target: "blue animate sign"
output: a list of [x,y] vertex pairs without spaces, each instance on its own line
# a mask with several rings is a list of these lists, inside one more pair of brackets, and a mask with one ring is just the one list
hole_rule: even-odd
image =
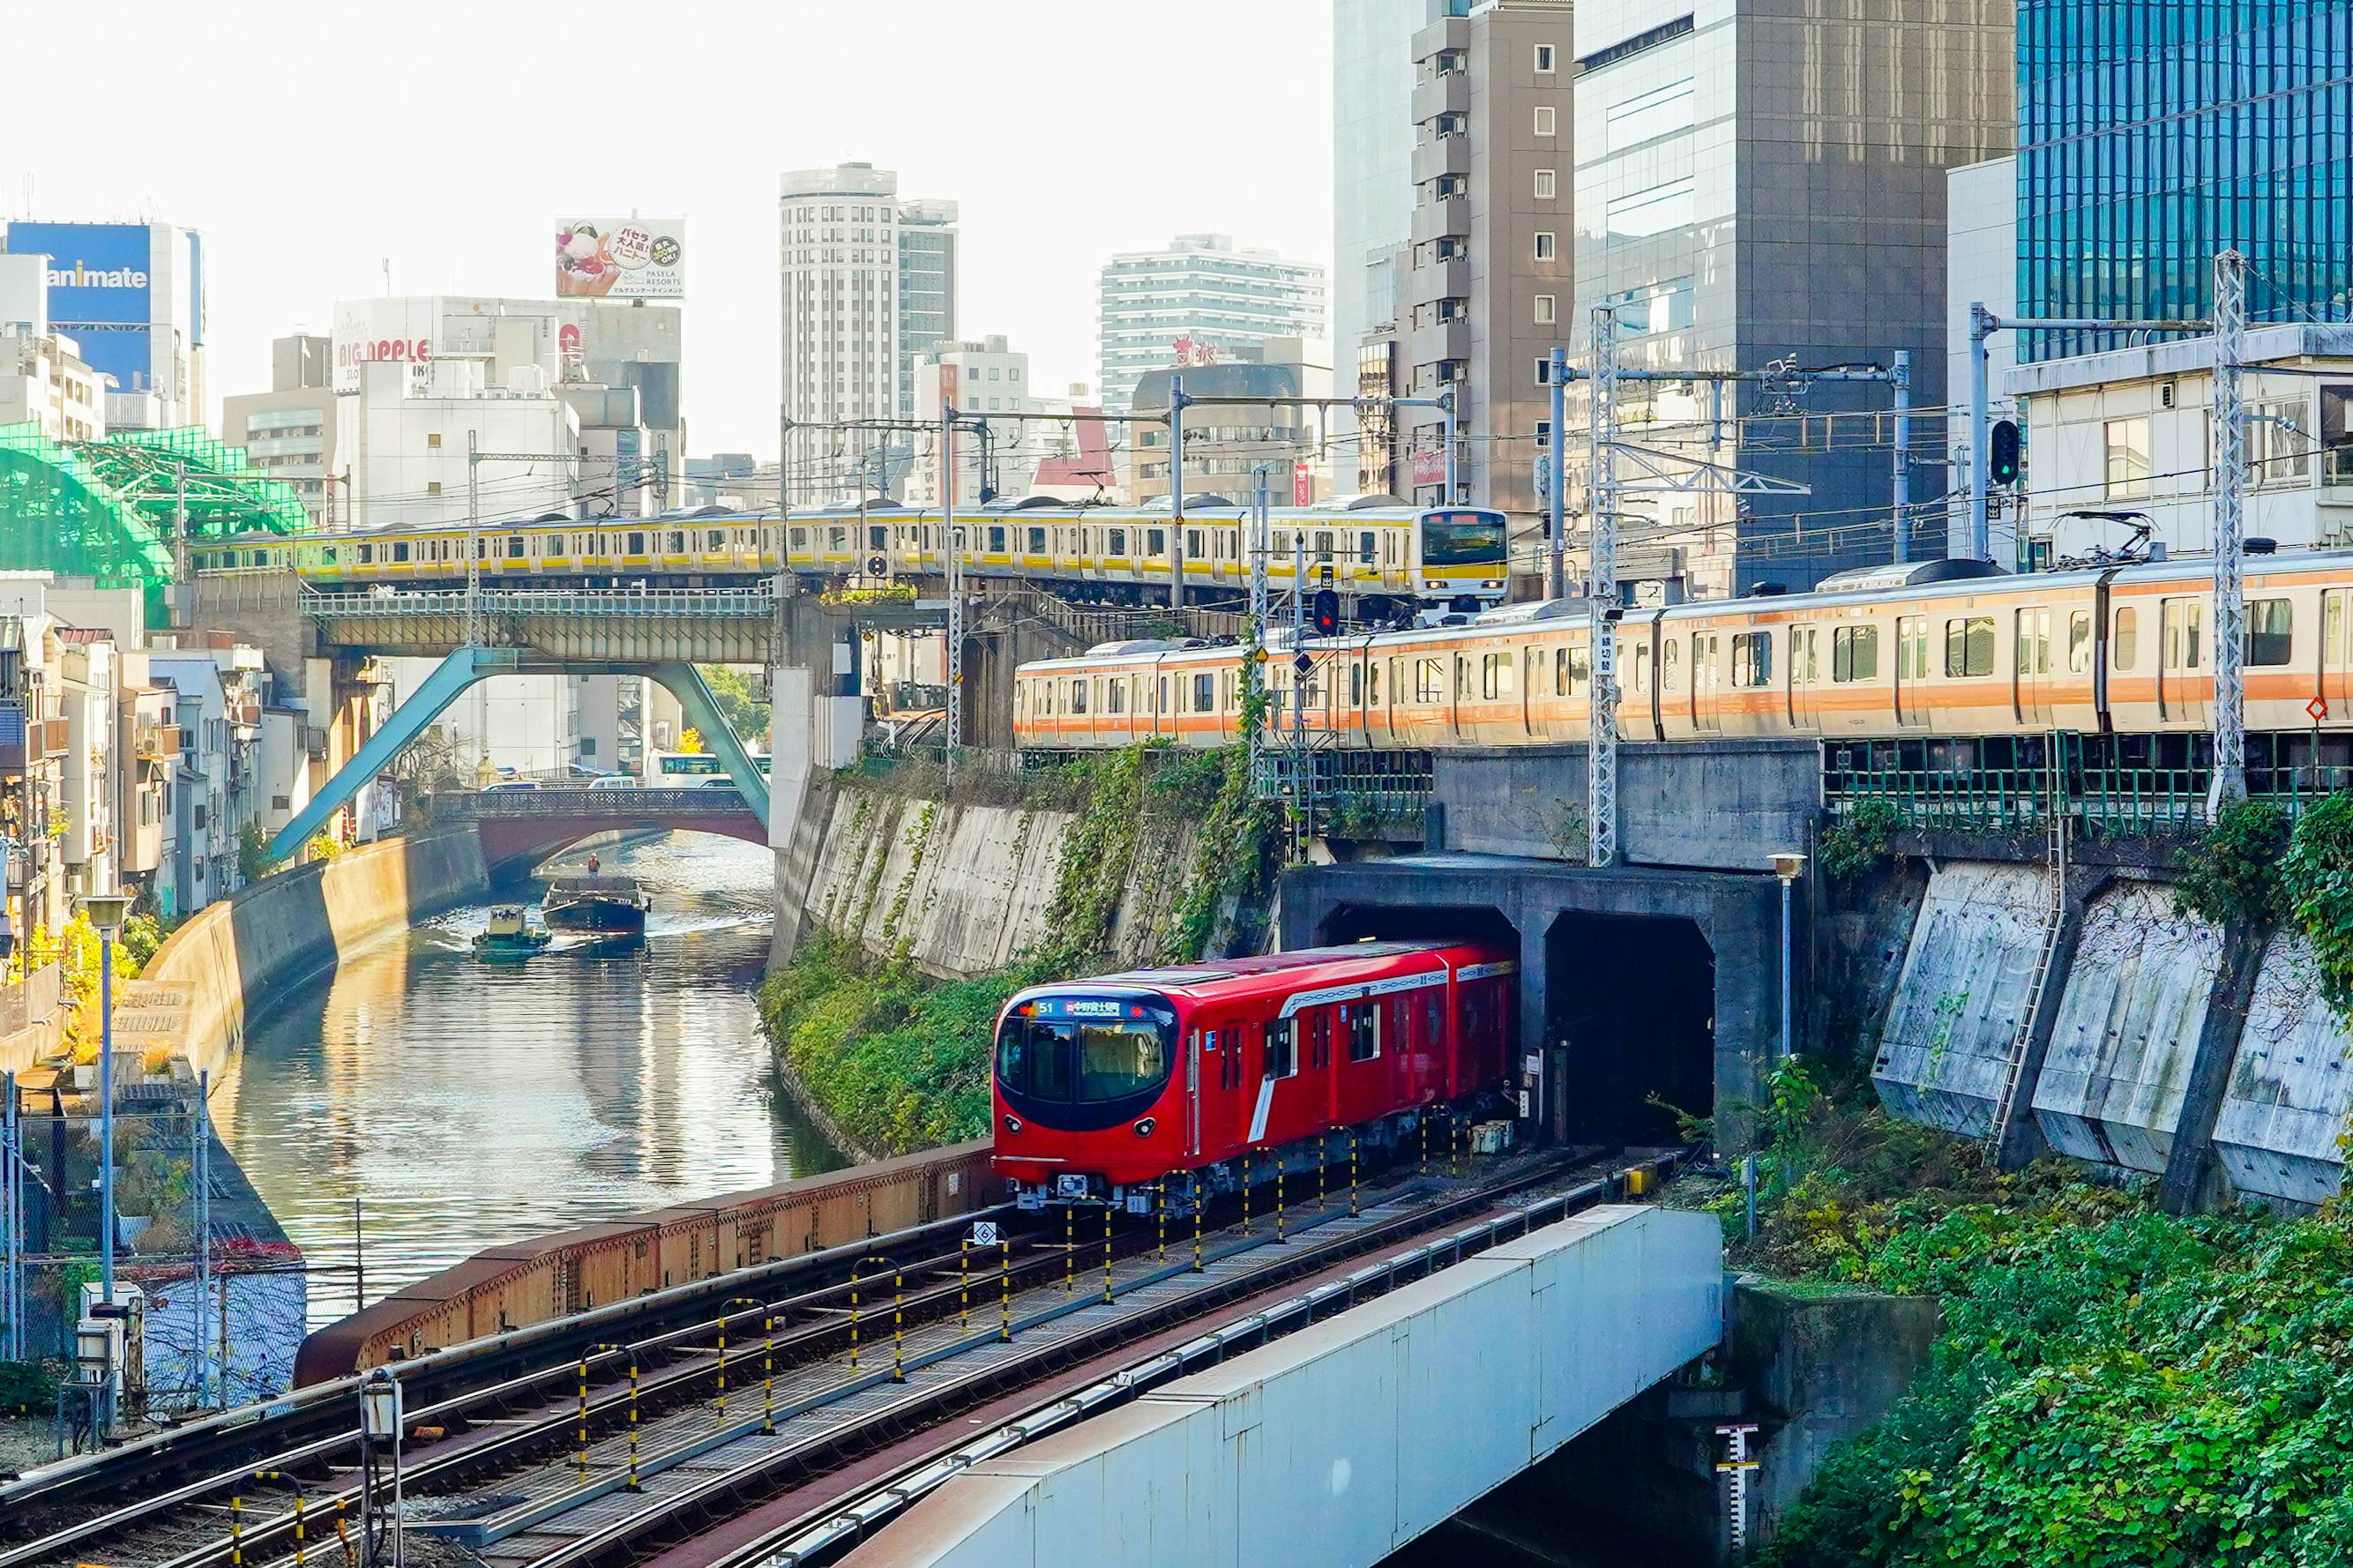
[[151,230],[146,225],[19,222],[8,226],[7,250],[16,255],[47,254],[50,320],[69,333],[76,325],[106,324],[145,325],[153,320],[150,309]]

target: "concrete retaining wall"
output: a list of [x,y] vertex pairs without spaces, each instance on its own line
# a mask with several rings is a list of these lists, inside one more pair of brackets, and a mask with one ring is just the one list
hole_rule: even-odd
[[[779,910],[797,906],[803,922],[857,941],[872,953],[904,952],[929,973],[966,977],[1003,968],[1044,940],[1064,841],[1077,816],[1070,812],[922,800],[838,780],[829,790],[813,793],[793,843],[779,851]],[[1113,950],[1124,963],[1155,959],[1196,848],[1192,826],[1146,822],[1114,923]]]
[[2340,1140],[2353,1113],[2353,1037],[2326,1002],[2308,941],[2300,933],[2280,932],[2272,936],[2258,973],[2253,1000],[2214,1133],[2215,1152],[2232,1186],[2243,1195],[2316,1205],[2337,1194],[2344,1171]]
[[1950,863],[1936,870],[1913,925],[1910,942],[1874,1058],[1873,1083],[1883,1104],[1894,1114],[1968,1137],[1989,1133],[2050,913],[2046,874],[2037,867],[1983,863]]
[[236,1064],[248,1015],[269,1003],[277,991],[417,918],[483,894],[488,889],[478,839],[470,829],[436,835],[390,839],[265,879],[199,911],[174,931],[150,962],[142,978],[116,987],[115,1026],[118,1047],[142,1052],[163,1047],[218,1080]]

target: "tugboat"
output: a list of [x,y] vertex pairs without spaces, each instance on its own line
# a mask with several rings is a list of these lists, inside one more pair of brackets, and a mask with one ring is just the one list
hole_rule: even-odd
[[542,904],[542,918],[548,926],[563,930],[616,933],[642,933],[651,900],[635,879],[592,874],[551,878]]
[[519,905],[493,906],[484,931],[473,939],[473,948],[478,957],[487,962],[512,962],[524,960],[545,948],[553,941],[551,932],[531,927],[524,908]]

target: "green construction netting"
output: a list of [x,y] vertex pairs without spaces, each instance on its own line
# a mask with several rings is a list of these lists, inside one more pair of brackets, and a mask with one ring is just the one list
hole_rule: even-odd
[[244,450],[213,440],[199,427],[120,432],[99,441],[61,443],[47,438],[36,424],[0,426],[0,570],[47,570],[64,576],[94,578],[102,586],[139,586],[147,592],[151,611],[161,608],[163,588],[172,580],[175,513],[185,504],[190,541],[258,531],[289,534],[308,531],[309,517],[296,490],[247,465]]

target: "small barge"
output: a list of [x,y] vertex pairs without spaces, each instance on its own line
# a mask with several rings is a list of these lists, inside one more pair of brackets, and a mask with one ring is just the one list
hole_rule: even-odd
[[625,877],[588,875],[559,877],[549,880],[542,907],[542,918],[548,926],[563,930],[607,932],[643,932],[651,900],[637,880]]
[[553,941],[550,931],[531,927],[525,909],[518,905],[504,905],[492,908],[484,931],[473,939],[472,946],[478,957],[490,962],[512,962],[527,958],[545,948]]

